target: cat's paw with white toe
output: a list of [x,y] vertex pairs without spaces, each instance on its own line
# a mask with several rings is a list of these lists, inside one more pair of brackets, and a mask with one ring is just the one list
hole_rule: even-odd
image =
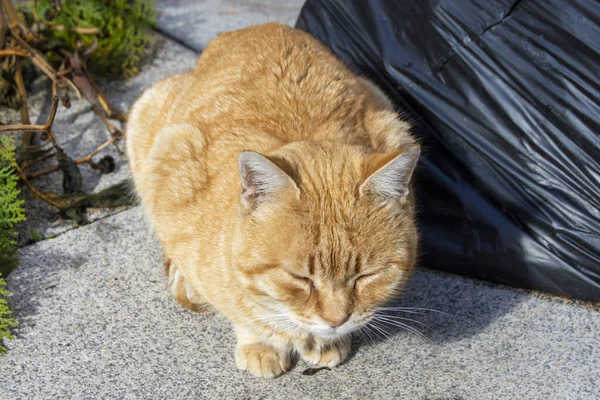
[[265,378],[274,378],[286,372],[290,364],[290,358],[289,354],[277,350],[269,345],[257,343],[255,344],[239,345],[237,346],[235,355],[237,367],[242,370],[246,370],[254,376]]
[[349,356],[351,349],[351,337],[349,336],[333,341],[327,341],[317,340],[311,343],[305,344],[300,350],[300,354],[303,360],[312,366],[333,368],[343,363]]

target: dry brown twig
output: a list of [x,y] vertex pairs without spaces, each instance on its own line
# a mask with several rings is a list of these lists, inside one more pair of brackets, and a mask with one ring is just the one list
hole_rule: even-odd
[[[94,163],[92,157],[94,156],[104,149],[117,140],[117,137],[113,137],[108,140],[99,146],[93,151],[87,155],[78,159],[74,160],[76,164],[89,164],[93,168],[98,168],[96,163]],[[27,177],[31,180],[50,173],[60,171],[59,166],[55,166],[50,168],[33,173]]]
[[[116,143],[124,136],[122,130],[109,120],[113,119],[126,122],[126,115],[113,106],[103,94],[85,68],[85,60],[81,59],[77,50],[72,54],[61,48],[61,55],[65,59],[58,72],[34,46],[37,30],[29,27],[19,16],[10,0],[0,0],[0,57],[15,66],[15,81],[19,96],[23,102],[20,110],[22,124],[0,125],[0,132],[23,132],[21,150],[24,151],[32,146],[36,132],[42,133],[42,139],[47,139],[56,151],[50,154],[41,150],[42,155],[32,160],[25,160],[15,167],[19,176],[35,197],[61,209],[72,205],[72,198],[67,202],[55,193],[40,192],[29,182],[38,177],[62,170],[60,165],[27,174],[32,165],[45,161],[60,154],[65,155],[58,144],[52,128],[60,99],[67,108],[70,104],[67,93],[68,89],[73,90],[79,99],[80,110],[84,98],[91,104],[91,108],[104,124],[110,134],[110,138],[85,156],[72,161],[76,164],[87,164],[94,168],[101,168],[92,158],[113,143],[121,153]],[[22,60],[28,58],[45,75],[52,81],[52,103],[48,119],[44,125],[31,124],[27,96],[22,71]],[[50,21],[41,21],[37,13],[37,1],[34,1],[34,24],[43,24],[55,30],[72,30],[84,35],[95,35],[101,33],[97,28],[68,28]],[[82,53],[84,58],[93,49],[87,49]],[[65,96],[59,97],[60,89]],[[60,13],[60,2],[57,10]]]
[[3,49],[5,50],[0,50],[0,57],[4,57],[14,55],[14,56],[25,57],[27,56],[26,53],[18,50],[10,49]]
[[51,131],[51,128],[55,118],[58,107],[58,96],[53,96],[51,108],[47,121],[44,125],[22,124],[6,125],[0,126],[0,133],[4,132],[13,131],[22,131],[25,133],[38,131],[46,133],[49,137],[52,144],[57,147],[56,139],[54,137]]

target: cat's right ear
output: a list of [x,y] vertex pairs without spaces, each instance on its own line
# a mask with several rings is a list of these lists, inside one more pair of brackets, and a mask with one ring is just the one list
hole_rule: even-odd
[[287,190],[293,190],[299,193],[299,189],[293,179],[274,163],[266,157],[254,151],[243,151],[239,156],[238,160],[242,186],[241,200],[243,205],[248,209],[256,206],[266,201],[277,199],[280,194]]
[[401,151],[376,156],[372,158],[368,169],[370,169],[370,175],[359,188],[359,192],[362,196],[368,192],[373,193],[385,199],[394,199],[404,201],[409,192],[409,184],[420,155],[420,147],[416,145]]

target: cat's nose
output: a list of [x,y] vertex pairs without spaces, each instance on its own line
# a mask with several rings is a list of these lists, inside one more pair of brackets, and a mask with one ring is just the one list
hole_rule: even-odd
[[323,320],[332,328],[336,328],[342,325],[346,322],[347,322],[351,315],[347,314],[341,314],[343,315],[327,316],[322,316]]

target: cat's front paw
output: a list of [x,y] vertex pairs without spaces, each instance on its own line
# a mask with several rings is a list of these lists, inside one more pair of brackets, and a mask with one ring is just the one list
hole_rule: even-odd
[[274,378],[286,372],[290,364],[290,358],[289,354],[277,350],[269,345],[256,343],[257,344],[238,345],[236,349],[235,359],[238,368],[249,372],[256,377],[269,378]]
[[304,361],[311,365],[319,367],[327,367],[332,368],[337,366],[344,362],[349,356],[351,349],[351,335],[332,341],[326,341],[322,339],[313,339],[307,343],[304,343],[299,350],[300,355]]

